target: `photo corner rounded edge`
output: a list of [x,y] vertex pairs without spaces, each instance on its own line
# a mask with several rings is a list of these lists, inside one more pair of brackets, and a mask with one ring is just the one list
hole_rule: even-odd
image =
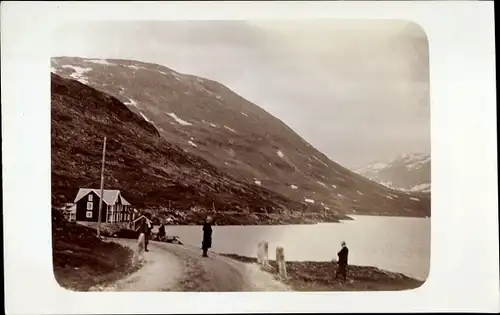
[[58,293],[66,294],[69,293],[74,293],[85,292],[83,291],[73,290],[73,289],[66,287],[61,284],[57,278],[55,274],[54,265],[52,261],[51,266],[52,264],[51,273],[52,286],[56,288],[57,291],[58,289]]
[[418,22],[408,19],[394,19],[395,21],[398,20],[402,22],[405,22],[409,25],[405,28],[410,31],[414,34],[416,35],[420,33],[419,37],[422,37],[427,42],[428,50],[429,48],[429,36],[427,32],[426,31],[424,26]]
[[416,280],[420,282],[420,284],[416,286],[411,288],[399,290],[401,291],[408,292],[412,292],[422,290],[427,286],[428,286],[429,280],[429,278],[431,274],[432,268],[431,269],[431,265],[429,262],[429,266],[427,270],[427,274],[424,280]]

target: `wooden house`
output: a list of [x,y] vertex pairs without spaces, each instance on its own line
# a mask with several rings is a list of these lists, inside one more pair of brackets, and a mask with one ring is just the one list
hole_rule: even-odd
[[[130,203],[124,198],[119,190],[103,190],[103,200],[101,216],[101,222],[106,223],[130,222],[132,218],[132,211],[130,207]],[[97,222],[98,218],[100,197],[100,189],[84,188],[80,188],[74,202],[76,206],[76,221],[86,221]]]

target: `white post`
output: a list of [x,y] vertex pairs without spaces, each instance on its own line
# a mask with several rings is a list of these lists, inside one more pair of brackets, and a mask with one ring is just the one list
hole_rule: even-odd
[[97,232],[97,236],[100,237],[100,229],[101,221],[102,209],[103,197],[104,177],[105,156],[106,144],[106,137],[104,137],[103,151],[102,160],[101,179],[100,190],[99,212],[98,217]]
[[264,268],[268,268],[269,267],[268,248],[268,243],[267,241],[263,241],[258,244],[258,255],[257,260],[259,265]]
[[259,242],[257,248],[258,246],[257,253],[257,263],[260,265],[262,265],[263,259],[263,251],[262,246],[263,248],[263,242]]
[[284,248],[282,247],[277,247],[276,250],[276,259],[277,267],[279,275],[283,278],[287,278],[286,264],[284,254]]

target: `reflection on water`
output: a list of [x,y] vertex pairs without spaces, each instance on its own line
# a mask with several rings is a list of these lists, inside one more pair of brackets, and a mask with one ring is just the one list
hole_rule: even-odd
[[[349,263],[359,265],[369,265],[406,274],[413,277],[423,280],[427,277],[430,260],[430,219],[395,217],[359,216],[351,216],[356,220],[339,223],[325,223],[313,225],[248,226],[213,226],[213,251],[223,253],[231,253],[256,257],[258,241],[269,241],[270,260],[275,258],[275,247],[284,246],[286,260],[308,261],[328,261],[335,257],[342,240],[346,241],[350,250]],[[167,234],[179,236],[183,243],[201,247],[201,241],[202,235],[201,226],[167,226]]]

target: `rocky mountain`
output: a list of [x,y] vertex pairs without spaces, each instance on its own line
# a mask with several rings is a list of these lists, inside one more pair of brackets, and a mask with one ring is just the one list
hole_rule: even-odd
[[390,161],[386,162],[379,161],[359,168],[354,171],[359,174],[388,187],[409,192],[430,192],[431,186],[431,163],[429,154],[403,154]]
[[[139,205],[164,206],[167,200],[177,199],[179,208],[184,197],[181,188],[196,191],[201,183],[210,177],[204,173],[210,170],[212,179],[215,183],[218,173],[232,180],[210,194],[221,199],[216,205],[216,209],[226,203],[225,208],[241,207],[260,208],[264,207],[298,209],[303,212],[319,209],[327,213],[426,216],[430,215],[430,197],[418,193],[410,194],[394,190],[373,182],[337,164],[313,147],[277,118],[218,83],[204,78],[180,73],[163,66],[136,61],[111,59],[104,60],[69,57],[52,58],[52,72],[64,78],[80,81],[80,90],[85,84],[108,95],[127,106],[151,133],[137,138],[136,146],[143,147],[148,143],[161,143],[162,150],[155,147],[153,155],[145,157],[141,151],[123,151],[120,160],[110,156],[110,163],[119,168],[130,170],[139,167],[146,169],[141,175],[155,181],[153,191],[144,190],[131,200]],[[187,174],[171,172],[179,167],[177,163],[185,159],[196,161],[198,167],[191,167]],[[234,201],[233,184],[248,191],[252,197],[243,197],[245,202]],[[108,137],[117,147],[127,141],[121,129]],[[123,177],[112,181],[116,186],[141,185],[145,183],[128,183],[132,178]],[[99,142],[97,135],[104,136],[104,131],[109,132],[115,129],[108,126],[101,132],[95,132],[94,147]],[[100,114],[106,120],[117,115],[108,109]],[[68,179],[73,190],[82,185],[80,181]],[[85,174],[87,180],[99,179],[98,173]],[[131,161],[137,153],[141,155],[141,162]],[[53,117],[53,124],[61,124],[61,118]],[[171,182],[174,187],[162,184],[164,180]],[[82,149],[88,149],[89,145],[77,144]],[[94,163],[99,163],[98,156],[92,156]],[[64,119],[74,116],[68,112]],[[70,123],[67,128],[76,132]],[[120,118],[116,117],[115,123],[119,125]],[[194,203],[202,201],[192,198]],[[198,206],[212,206],[205,203]],[[73,141],[80,142],[76,136]],[[83,107],[80,114],[87,110]],[[191,180],[195,178],[201,182]]]

